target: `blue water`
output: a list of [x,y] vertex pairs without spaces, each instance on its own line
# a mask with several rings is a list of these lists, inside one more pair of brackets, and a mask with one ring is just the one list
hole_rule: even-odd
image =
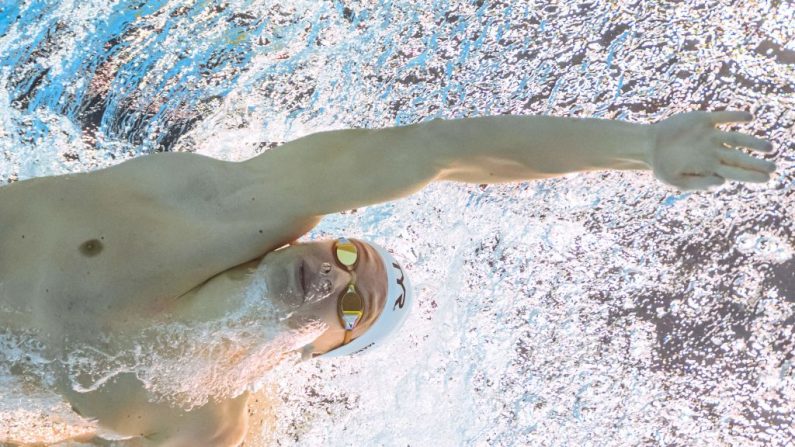
[[[259,408],[246,445],[397,445],[478,446],[549,445],[781,446],[795,444],[795,371],[793,367],[795,308],[792,127],[794,120],[795,10],[790,2],[674,1],[625,2],[371,1],[266,1],[121,1],[0,1],[0,184],[40,176],[94,170],[157,151],[190,151],[227,160],[242,160],[309,133],[337,128],[402,126],[427,120],[513,113],[605,118],[651,123],[686,110],[752,110],[755,122],[732,128],[772,140],[779,170],[764,186],[729,183],[714,193],[678,193],[644,172],[589,173],[521,184],[487,186],[439,183],[405,199],[327,217],[308,238],[350,234],[370,237],[394,249],[406,261],[419,290],[418,305],[401,338],[373,359],[309,363],[277,377],[262,392],[282,404]],[[11,401],[0,406],[8,418]],[[257,423],[268,414],[273,424]]]

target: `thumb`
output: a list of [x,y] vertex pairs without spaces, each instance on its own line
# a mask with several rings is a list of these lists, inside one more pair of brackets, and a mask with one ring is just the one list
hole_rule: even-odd
[[682,175],[679,180],[679,186],[684,190],[689,190],[706,189],[710,187],[722,185],[726,179],[717,175],[704,176]]

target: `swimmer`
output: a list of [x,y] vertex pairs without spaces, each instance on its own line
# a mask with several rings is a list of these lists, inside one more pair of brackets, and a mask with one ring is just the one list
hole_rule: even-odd
[[[132,339],[154,321],[214,319],[242,304],[238,294],[223,287],[261,263],[268,266],[270,297],[296,309],[295,316],[319,319],[326,324],[325,332],[299,350],[303,359],[367,354],[390,340],[411,310],[413,294],[406,267],[385,248],[364,239],[346,237],[296,244],[325,215],[393,200],[415,193],[434,180],[485,184],[528,181],[593,170],[651,170],[657,179],[680,190],[703,190],[730,181],[767,182],[776,164],[744,153],[739,147],[770,153],[770,142],[746,134],[719,130],[718,124],[752,121],[751,113],[735,111],[711,112],[696,111],[678,114],[654,124],[637,124],[613,120],[507,115],[448,120],[438,119],[404,127],[326,131],[305,136],[242,162],[227,162],[189,153],[166,153],[143,156],[94,172],[29,179],[0,188],[0,322],[5,328],[31,330],[55,357],[77,342],[101,345],[108,332]],[[57,389],[83,417],[95,418],[102,428],[130,438],[129,445],[204,446],[234,446],[242,442],[247,429],[247,392],[226,401],[214,401],[188,412],[152,400],[135,376],[122,374],[93,391],[80,394],[64,384]]]

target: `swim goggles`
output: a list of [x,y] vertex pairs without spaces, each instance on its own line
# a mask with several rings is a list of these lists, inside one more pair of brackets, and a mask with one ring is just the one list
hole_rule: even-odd
[[364,300],[356,289],[356,274],[354,270],[358,262],[358,251],[356,246],[349,240],[343,237],[336,240],[334,244],[334,249],[335,259],[337,263],[348,270],[351,274],[351,280],[347,285],[341,294],[338,300],[337,309],[339,319],[345,331],[343,346],[351,341],[352,331],[362,319],[364,311]]

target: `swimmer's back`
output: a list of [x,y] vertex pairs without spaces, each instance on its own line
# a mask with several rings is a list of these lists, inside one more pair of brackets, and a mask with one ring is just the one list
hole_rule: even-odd
[[80,174],[36,178],[0,188],[0,324],[31,326],[48,333],[54,341],[66,334],[90,336],[91,330],[133,328],[169,311],[177,298],[221,272],[258,257],[298,237],[316,224],[317,219],[280,216],[275,197],[237,197],[249,181],[240,165],[186,153],[169,153],[140,157],[106,169]]

